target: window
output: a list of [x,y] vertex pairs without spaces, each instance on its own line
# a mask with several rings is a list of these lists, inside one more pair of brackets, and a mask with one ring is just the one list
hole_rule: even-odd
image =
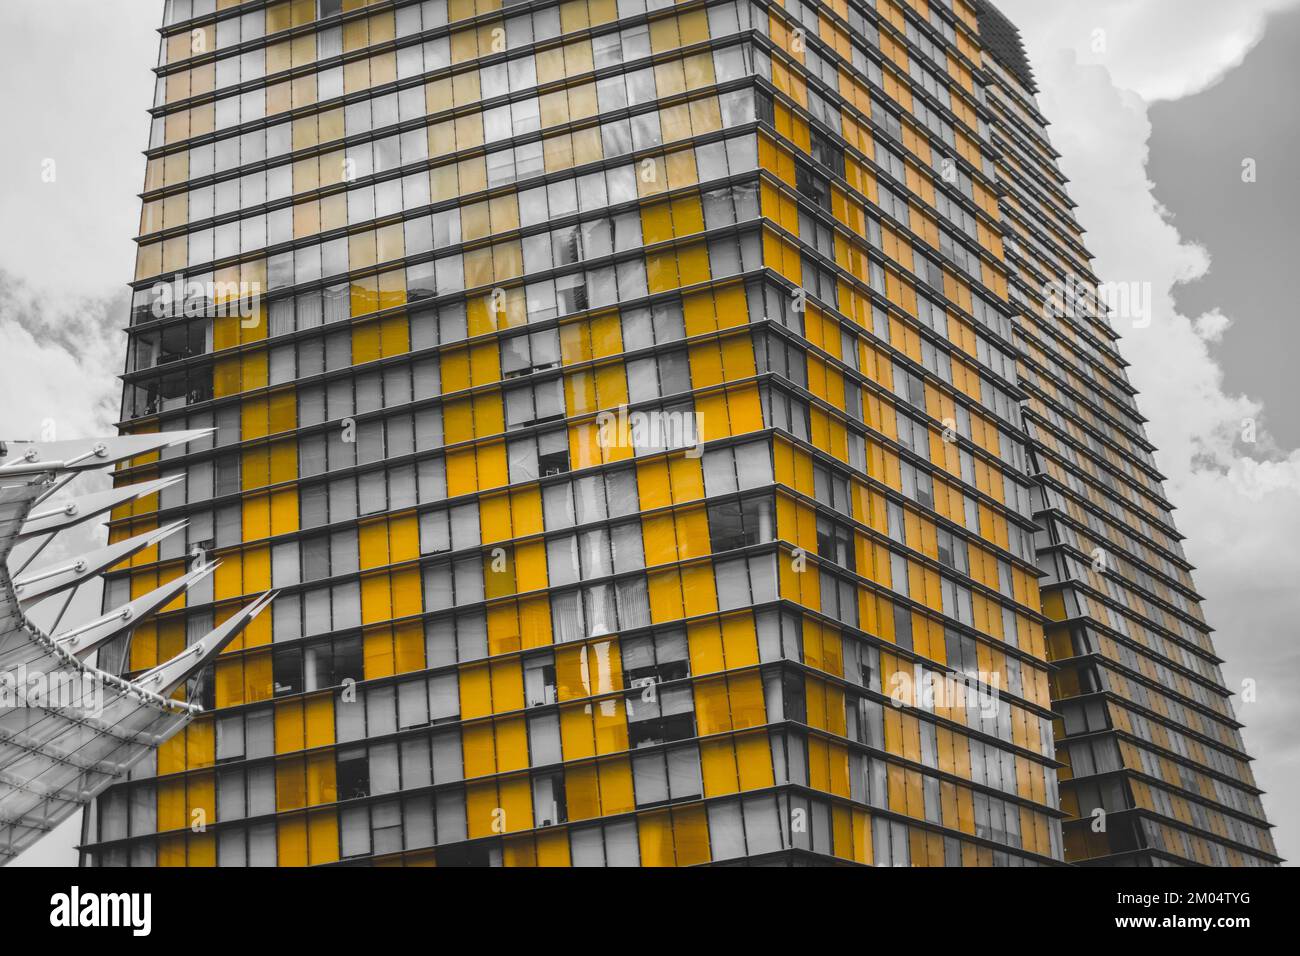
[[523,666],[525,701],[527,707],[536,707],[555,703],[557,699],[556,673],[553,656],[548,653],[524,659]]
[[640,521],[633,521],[607,528],[596,528],[576,534],[550,539],[547,543],[547,564],[551,586],[561,586],[579,581],[644,568]]
[[742,499],[708,505],[708,510],[711,550],[716,553],[745,547],[774,539],[773,500],[770,496],[753,496]]
[[[815,172],[811,166],[803,162],[796,160],[796,188],[800,194],[812,201],[816,206],[828,212],[831,211],[830,181],[819,173]],[[805,214],[801,213],[801,220]]]
[[547,382],[508,389],[504,392],[506,430],[513,430],[564,418],[564,397],[562,380],[557,378]]
[[610,583],[552,595],[551,602],[553,633],[557,644],[645,626],[649,623],[649,601],[644,577],[637,575]]
[[966,541],[947,530],[940,528],[937,533],[938,559],[941,565],[955,570],[963,574],[969,574],[968,552]]
[[698,747],[693,745],[670,748],[662,752],[634,756],[632,760],[633,777],[636,806],[640,808],[657,806],[674,801],[699,798],[703,793]]
[[622,667],[625,685],[630,688],[638,688],[650,683],[663,683],[682,679],[689,676],[689,652],[685,632],[678,629],[655,634],[624,638],[621,643]]
[[369,762],[366,749],[362,747],[343,748],[338,751],[336,772],[338,797],[340,801],[362,798],[370,795],[370,779]]
[[727,610],[777,600],[776,568],[774,555],[765,555],[714,562],[719,610]]
[[850,571],[856,571],[855,555],[852,532],[850,528],[823,515],[817,515],[817,528],[818,550],[819,556],[833,562]]
[[770,447],[767,442],[754,442],[720,449],[707,450],[703,458],[705,490],[708,497],[773,484]]
[[564,473],[569,470],[568,438],[565,430],[561,429],[511,441],[507,447],[509,482],[516,483]]
[[502,341],[501,348],[502,374],[507,379],[559,367],[560,357],[559,335],[557,330],[517,335]]
[[[639,505],[635,471],[629,468],[623,468],[574,480],[548,484],[542,490],[544,522],[547,530],[558,530],[592,522],[637,513]],[[620,541],[627,546],[624,557],[629,556],[633,549],[629,530],[616,530],[614,543],[617,561]]]
[[534,825],[540,827],[556,825],[567,821],[567,810],[564,777],[564,773],[551,773],[534,776],[533,781],[533,793]]
[[273,669],[273,692],[276,697],[300,693],[303,689],[303,662],[302,649],[298,647],[289,647],[275,650],[272,657]]

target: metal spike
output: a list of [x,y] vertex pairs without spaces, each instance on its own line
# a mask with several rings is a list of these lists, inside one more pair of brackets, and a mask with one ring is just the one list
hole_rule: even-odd
[[58,592],[78,585],[91,577],[148,547],[187,525],[188,521],[178,521],[157,529],[93,551],[67,562],[55,562],[52,566],[35,571],[14,582],[14,591],[24,609],[39,600]]
[[86,439],[46,442],[6,442],[4,456],[0,458],[0,477],[48,472],[58,472],[90,470],[106,467],[121,461],[178,444],[186,443],[213,433],[214,427],[170,432],[117,436],[100,439]]
[[150,495],[183,480],[183,474],[121,487],[72,499],[62,504],[30,515],[19,533],[20,538],[67,529],[111,510],[121,504]]
[[96,619],[62,633],[53,639],[66,652],[83,658],[111,639],[136,626],[155,611],[167,604],[183,591],[212,573],[219,562],[198,568]]
[[222,652],[237,635],[273,601],[278,592],[270,591],[262,594],[250,604],[170,660],[152,669],[130,682],[137,688],[165,697],[169,696],[195,672]]

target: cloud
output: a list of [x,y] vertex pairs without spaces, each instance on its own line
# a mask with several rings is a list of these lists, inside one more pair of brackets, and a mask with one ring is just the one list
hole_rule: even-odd
[[1150,0],[1076,0],[1072,2],[1044,2],[1040,0],[998,0],[997,5],[1019,26],[1029,43],[1030,60],[1038,70],[1044,58],[1063,50],[1073,51],[1081,64],[1105,66],[1118,89],[1131,90],[1148,102],[1189,96],[1216,82],[1229,70],[1239,64],[1262,36],[1268,14],[1296,6],[1296,0]]
[[0,207],[5,211],[5,228],[0,231],[0,265],[39,286],[92,294],[131,278],[134,260],[133,236],[138,227],[145,163],[142,153],[148,142],[154,81],[150,68],[157,62],[162,4],[146,2],[107,3],[100,0],[4,0],[0,7],[0,88],[12,93],[5,98],[6,139],[0,154]]
[[[1004,0],[999,6],[1021,27],[1040,88],[1039,101],[1065,174],[1101,282],[1150,282],[1152,309],[1148,327],[1117,321],[1121,344],[1156,453],[1185,543],[1205,605],[1229,688],[1241,692],[1244,679],[1258,682],[1257,700],[1244,695],[1234,701],[1250,752],[1260,758],[1255,769],[1271,821],[1282,825],[1276,835],[1282,856],[1300,857],[1300,809],[1282,797],[1300,777],[1300,748],[1290,730],[1300,723],[1300,700],[1294,692],[1300,669],[1300,598],[1294,584],[1300,577],[1300,451],[1281,448],[1256,425],[1264,409],[1251,396],[1228,393],[1209,345],[1232,333],[1231,302],[1197,317],[1179,314],[1173,296],[1176,285],[1201,277],[1214,266],[1204,247],[1185,241],[1153,194],[1146,170],[1150,124],[1147,107],[1154,98],[1187,96],[1212,84],[1238,63],[1263,34],[1268,13],[1296,3],[1268,0],[1227,4],[1197,0],[1044,4],[1037,0]],[[1089,49],[1092,28],[1106,30],[1105,53]]]
[[[119,329],[128,318],[129,297],[124,293],[97,298],[38,291],[0,268],[0,354],[5,366],[0,378],[0,439],[79,438],[114,434],[122,387],[114,372],[122,367],[126,338]],[[54,833],[13,863],[19,866],[77,865],[75,846],[80,834],[80,815],[59,826]],[[59,535],[32,566],[37,568],[104,545],[106,538],[103,522],[91,521]],[[64,628],[83,622],[100,612],[101,590],[97,579],[79,589],[62,622]],[[108,475],[96,473],[79,478],[55,500],[90,493],[108,486]],[[49,627],[59,601],[52,601],[32,612],[39,625]],[[31,546],[23,545],[14,557],[28,553]]]
[[[114,435],[122,388],[113,371],[122,367],[126,338],[119,329],[126,319],[129,300],[125,293],[100,299],[42,295],[0,268],[0,356],[4,357],[5,371],[0,377],[0,439],[59,440]],[[58,535],[36,562],[34,569],[104,545],[106,537],[102,521],[90,521]],[[72,482],[55,500],[88,494],[110,487],[109,475],[95,471]],[[64,621],[71,624],[98,611],[97,588],[83,588],[89,601],[78,601]],[[50,623],[44,606],[33,616],[40,624]],[[16,558],[26,553],[26,544],[16,551]]]
[[34,288],[0,268],[0,352],[6,368],[0,378],[0,437],[10,439],[66,439],[112,434],[120,409],[121,386],[115,373],[123,368],[126,338],[121,329],[128,320],[129,299],[126,293],[98,298],[65,296]]

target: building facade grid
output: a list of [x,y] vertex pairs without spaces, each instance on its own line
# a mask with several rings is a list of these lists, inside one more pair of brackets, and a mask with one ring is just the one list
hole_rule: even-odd
[[[981,44],[991,10],[958,0],[865,3],[427,0],[423,2],[173,0],[165,5],[121,414],[126,433],[216,426],[212,440],[131,462],[122,482],[184,474],[185,481],[112,516],[115,538],[185,516],[191,525],[109,577],[107,607],[177,576],[195,561],[220,560],[207,586],[107,655],[124,674],[153,666],[261,590],[277,588],[277,601],[190,691],[210,712],[87,813],[82,859],[93,865],[683,865],[710,864],[1039,865],[1074,860],[1268,862],[1273,848],[1134,402],[1105,321],[1047,323],[1033,310],[1046,276],[1090,274],[1056,164],[1019,62]],[[1095,806],[1116,814],[1110,838],[1089,836]],[[1102,578],[1086,572],[1092,544],[1114,556]]]

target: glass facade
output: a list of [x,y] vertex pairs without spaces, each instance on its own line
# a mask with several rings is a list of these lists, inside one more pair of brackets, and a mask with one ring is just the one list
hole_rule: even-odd
[[715,864],[1042,865],[1066,859],[1061,819],[1082,809],[1062,800],[1057,747],[1053,705],[1056,604],[1039,590],[1042,450],[1030,448],[1030,331],[1018,328],[1021,268],[1007,235],[1005,139],[975,9],[963,0],[801,2],[401,0],[171,0],[166,5],[145,185],[122,415],[126,433],[216,426],[214,438],[132,463],[122,481],[183,474],[185,481],[114,515],[111,534],[123,537],[184,516],[190,525],[109,578],[107,606],[183,573],[190,561],[220,560],[209,585],[114,649],[113,665],[128,674],[154,665],[268,587],[277,599],[191,692],[209,711],[86,814],[84,859],[93,865],[676,865]]

